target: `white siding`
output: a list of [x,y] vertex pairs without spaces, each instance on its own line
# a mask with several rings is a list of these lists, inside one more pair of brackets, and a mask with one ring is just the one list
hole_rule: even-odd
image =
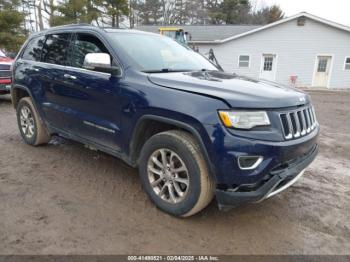
[[[199,49],[201,53],[206,53],[212,47],[219,62],[225,71],[258,78],[260,73],[262,54],[277,54],[277,66],[276,81],[288,85],[290,84],[290,76],[294,75],[298,76],[297,85],[307,87],[311,86],[315,67],[316,55],[333,55],[333,57],[329,88],[350,88],[350,70],[345,71],[344,68],[345,57],[350,57],[350,33],[320,23],[313,20],[307,19],[305,26],[301,27],[297,26],[296,19],[259,32],[221,44],[215,45],[198,45]],[[250,68],[239,68],[238,63],[239,55],[250,55]]]

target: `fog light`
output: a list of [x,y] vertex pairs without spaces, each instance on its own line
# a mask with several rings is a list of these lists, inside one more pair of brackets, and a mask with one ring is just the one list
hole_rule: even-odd
[[249,170],[254,169],[262,162],[263,158],[262,156],[241,156],[239,157],[238,158],[238,164],[240,168],[240,169],[245,170]]

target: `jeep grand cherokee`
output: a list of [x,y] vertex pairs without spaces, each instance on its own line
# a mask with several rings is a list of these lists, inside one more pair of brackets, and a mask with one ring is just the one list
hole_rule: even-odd
[[15,61],[13,71],[12,100],[17,112],[18,126],[24,141],[33,146],[48,143],[52,135],[57,135],[77,141],[120,158],[133,167],[138,167],[141,182],[145,191],[153,203],[162,210],[176,216],[190,216],[202,210],[215,196],[220,208],[234,207],[241,204],[260,201],[275,195],[293,184],[317,155],[317,140],[319,129],[314,109],[308,95],[300,91],[269,82],[226,73],[221,71],[199,54],[164,36],[132,30],[105,29],[84,25],[70,25],[50,29],[33,35],[27,40]]

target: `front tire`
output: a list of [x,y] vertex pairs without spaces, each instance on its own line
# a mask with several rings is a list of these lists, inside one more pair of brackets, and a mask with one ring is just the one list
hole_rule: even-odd
[[48,143],[50,140],[50,136],[47,131],[36,110],[30,98],[28,97],[23,97],[19,102],[17,106],[17,120],[19,129],[22,137],[25,142],[30,145],[35,146]]
[[172,215],[182,217],[187,217],[195,214],[207,206],[213,198],[214,192],[214,183],[209,174],[208,167],[198,144],[191,134],[183,131],[173,130],[171,131],[163,132],[155,135],[148,140],[143,147],[141,152],[139,170],[140,178],[144,189],[153,203],[162,210]]

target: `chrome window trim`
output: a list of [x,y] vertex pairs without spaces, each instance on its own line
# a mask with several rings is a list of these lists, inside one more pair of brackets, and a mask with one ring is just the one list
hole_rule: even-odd
[[[48,65],[64,69],[71,69],[80,71],[85,72],[101,74],[107,76],[111,76],[111,74],[109,73],[102,72],[98,71],[90,70],[82,68],[75,67],[62,65],[54,64],[45,62],[30,60],[22,59],[22,58],[17,61],[33,62],[40,65]],[[123,75],[123,70],[121,67],[121,76],[117,76],[119,77],[122,77]]]

